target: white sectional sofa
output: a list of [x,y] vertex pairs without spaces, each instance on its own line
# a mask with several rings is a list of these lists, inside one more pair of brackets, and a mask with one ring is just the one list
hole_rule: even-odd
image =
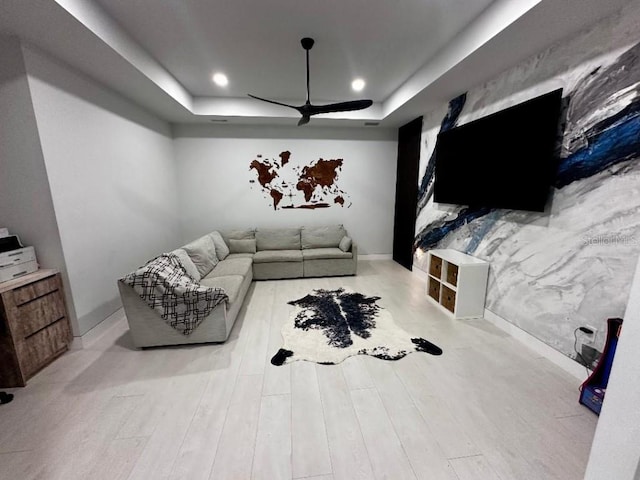
[[214,308],[211,312],[191,334],[184,335],[167,324],[156,311],[149,307],[134,289],[120,280],[118,286],[134,344],[139,347],[214,342],[222,342],[227,340],[253,279],[262,280],[308,277],[355,275],[357,271],[357,247],[341,225],[315,227],[234,230],[226,232],[212,232],[172,252],[179,257],[188,274],[202,286],[223,288],[229,299]]

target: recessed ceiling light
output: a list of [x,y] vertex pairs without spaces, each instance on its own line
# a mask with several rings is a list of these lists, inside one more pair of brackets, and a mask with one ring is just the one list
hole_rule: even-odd
[[358,92],[363,90],[366,84],[364,80],[360,78],[356,78],[358,79],[354,79],[351,85],[353,90]]
[[212,78],[214,83],[219,86],[224,87],[228,85],[228,79],[226,75],[222,73],[215,73]]

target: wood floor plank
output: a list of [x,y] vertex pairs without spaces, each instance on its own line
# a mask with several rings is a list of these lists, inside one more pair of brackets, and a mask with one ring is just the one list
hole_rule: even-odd
[[334,480],[335,477],[332,475],[321,475],[319,476],[307,477],[299,479],[296,480]]
[[221,436],[236,383],[237,375],[245,343],[236,339],[232,339],[220,346],[208,380],[208,383],[186,434],[174,463],[170,478],[174,480],[180,479],[187,480],[208,480],[213,465],[214,457]]
[[[127,421],[131,414],[143,400],[143,396],[132,396],[128,397],[112,397],[103,409],[97,410],[95,414],[85,420],[68,447],[64,447],[64,451],[74,451],[72,455],[62,455],[60,478],[72,478],[73,476],[91,478],[90,473],[94,470],[94,466],[105,453],[115,439],[118,430],[123,423]],[[124,456],[124,460],[130,460],[132,456]]]
[[294,478],[331,474],[332,470],[323,410],[317,377],[315,364],[303,361],[291,363],[292,401],[292,473]]
[[263,375],[265,370],[267,351],[270,335],[270,328],[274,298],[275,282],[259,282],[254,285],[254,290],[250,303],[247,307],[247,315],[251,318],[246,327],[244,333],[247,337],[245,350],[239,372],[240,375]]
[[222,434],[219,442],[210,476],[210,480],[234,480],[249,479],[251,475],[261,401],[261,391],[263,379],[261,375],[242,375],[237,378],[236,384],[228,410]]
[[451,462],[459,480],[506,480],[501,478],[491,467],[482,455],[476,455],[474,456],[459,458],[451,460]]
[[42,478],[40,470],[42,464],[38,461],[33,461],[34,455],[34,451],[19,451],[21,452],[0,453],[0,477],[4,480],[14,479],[29,480],[38,478]]
[[101,453],[97,458],[90,471],[84,476],[75,478],[83,478],[95,480],[124,480],[128,479],[133,468],[145,447],[148,437],[135,437],[137,438],[118,439],[112,440]]
[[131,473],[129,477],[131,480],[152,478],[160,480],[169,478],[176,458],[206,387],[208,378],[204,375],[200,374],[181,377],[175,377],[171,383],[170,388],[159,393],[164,397],[163,402],[166,406],[163,410],[163,416],[155,418],[157,423]]
[[435,391],[422,373],[416,361],[415,356],[420,354],[412,354],[397,362],[393,367],[404,387],[421,415],[446,458],[455,458],[481,454],[480,450],[467,435],[448,405],[445,400],[435,395]]
[[252,479],[261,480],[286,480],[291,478],[291,395],[271,395],[262,397],[252,473]]
[[373,388],[374,384],[370,374],[369,373],[363,356],[357,355],[358,356],[353,356],[346,359],[340,364],[346,381],[350,390]]
[[289,316],[293,310],[292,306],[288,305],[290,288],[287,282],[283,281],[276,285],[269,333],[269,338],[264,375],[263,395],[287,395],[291,393],[291,372],[290,365],[275,366],[270,363],[270,359],[276,354],[283,344],[283,338],[281,332],[283,325],[289,321]]
[[375,389],[358,389],[350,392],[356,413],[367,449],[375,478],[383,478],[403,480],[416,479],[416,476],[385,409],[381,399]]
[[[434,435],[416,407],[413,401],[389,362],[379,361],[376,365],[371,367],[370,371],[376,387],[387,413],[415,473],[417,478],[427,480],[458,480],[441,447],[435,439]],[[407,361],[402,359],[397,362]]]
[[367,480],[373,478],[373,472],[358,420],[355,413],[348,386],[340,367],[327,365],[317,369],[318,380],[320,389],[332,466],[335,480]]

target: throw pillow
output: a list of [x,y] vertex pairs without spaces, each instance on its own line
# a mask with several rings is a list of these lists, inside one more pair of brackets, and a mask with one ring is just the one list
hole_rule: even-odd
[[221,235],[218,231],[214,231],[209,234],[213,240],[217,257],[220,260],[224,260],[228,256],[230,252],[228,247]]
[[346,252],[350,251],[352,244],[352,240],[349,236],[344,236],[340,242],[339,245],[340,250]]
[[231,253],[256,253],[256,239],[249,239],[239,240],[229,239],[229,248]]
[[182,247],[187,253],[196,267],[202,279],[217,265],[218,261],[213,240],[209,235],[206,235]]
[[201,278],[200,274],[196,266],[191,259],[185,250],[180,248],[175,250],[171,252],[179,258],[180,262],[185,269],[188,276],[192,278],[194,282],[199,282]]

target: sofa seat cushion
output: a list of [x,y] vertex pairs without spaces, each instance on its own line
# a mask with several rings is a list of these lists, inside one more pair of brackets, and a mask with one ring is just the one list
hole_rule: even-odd
[[229,303],[232,304],[238,299],[238,297],[244,277],[241,275],[227,275],[225,276],[213,277],[209,276],[201,280],[200,284],[207,287],[216,288],[222,288],[229,298]]
[[227,258],[224,260],[219,262],[217,265],[205,278],[213,278],[231,275],[239,275],[244,276],[248,274],[252,267],[252,258]]
[[253,258],[253,262],[257,264],[260,263],[287,262],[302,262],[303,259],[301,250],[266,250],[262,251],[258,251]]
[[343,252],[340,248],[332,247],[330,248],[316,248],[303,250],[302,252],[304,260],[331,259],[352,259],[352,252]]
[[303,227],[301,230],[301,241],[302,249],[311,249],[333,247],[337,247],[342,239],[347,233],[342,225],[329,225],[331,226],[311,227]]
[[225,258],[227,259],[246,258],[252,259],[254,255],[253,253],[231,253]]
[[275,228],[273,229],[258,229],[256,232],[255,237],[257,241],[257,251],[270,250],[298,250],[301,248],[300,237],[300,228]]

